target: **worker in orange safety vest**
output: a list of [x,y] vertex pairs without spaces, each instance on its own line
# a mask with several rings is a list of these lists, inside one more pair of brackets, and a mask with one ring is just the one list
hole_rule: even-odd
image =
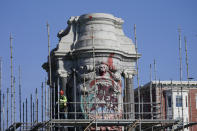
[[62,90],[60,90],[60,97],[59,101],[60,113],[60,119],[65,119],[66,117],[67,112],[66,114],[67,111],[67,99],[65,95],[64,96],[64,91]]

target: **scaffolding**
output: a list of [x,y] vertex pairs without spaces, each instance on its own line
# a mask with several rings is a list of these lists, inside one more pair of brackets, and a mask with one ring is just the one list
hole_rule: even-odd
[[[36,115],[36,120],[32,122],[28,122],[28,116],[27,111],[28,113],[27,98],[23,104],[23,110],[22,114],[23,122],[18,122],[14,123],[7,128],[6,131],[13,131],[14,129],[18,130],[27,131],[37,131],[35,130],[43,131],[51,129],[54,130],[61,129],[65,129],[68,127],[79,127],[79,126],[85,130],[83,131],[94,130],[97,126],[97,130],[103,127],[113,127],[118,129],[121,128],[129,131],[133,129],[140,130],[148,130],[153,128],[154,130],[159,130],[164,129],[171,128],[180,122],[177,120],[168,119],[168,120],[164,119],[156,118],[154,114],[157,114],[155,113],[153,108],[153,112],[142,112],[142,109],[139,113],[138,111],[133,114],[137,115],[142,117],[140,119],[136,118],[132,119],[125,117],[119,117],[121,116],[125,116],[129,114],[132,114],[134,112],[124,112],[120,113],[114,112],[110,113],[100,112],[98,111],[96,115],[99,116],[108,116],[103,119],[103,118],[94,117],[96,113],[86,112],[77,112],[76,108],[75,111],[71,112],[61,112],[56,108],[59,107],[59,103],[58,99],[55,103],[57,104],[52,106],[52,113],[47,109],[51,107],[47,107],[46,103],[42,106],[48,108],[44,108],[46,113],[47,112],[44,116],[44,113],[39,114],[36,108],[36,111],[34,111],[32,107],[30,112],[36,112],[32,114]],[[58,115],[59,116],[63,114],[67,115],[70,114],[74,114],[74,116],[83,115],[90,116],[92,117],[88,117],[81,119],[68,119],[67,117],[64,119],[58,119]],[[71,102],[67,104],[84,104],[88,105],[93,103],[90,102],[83,103],[75,102]],[[153,119],[149,119],[143,116],[148,114],[153,114]],[[141,106],[142,108],[142,104],[148,104],[155,105],[153,104],[158,104],[160,103],[141,102]],[[129,103],[129,104],[134,105],[135,105],[137,108],[139,103]],[[118,104],[122,104],[124,108],[128,103],[116,103]],[[118,116],[113,118],[115,119],[110,119],[110,116]],[[43,95],[40,100],[42,101],[45,99]],[[59,90],[59,86],[55,87],[52,87]],[[35,98],[38,98],[37,97],[37,88],[36,91]],[[41,92],[43,89],[43,84],[41,87]],[[30,118],[34,117],[31,113]],[[51,120],[50,114],[53,114]],[[38,121],[38,116],[39,118],[41,117],[40,121]],[[38,105],[37,102],[38,100],[36,99],[36,105]],[[104,103],[96,103],[99,104],[106,104]],[[43,120],[45,116],[46,120]],[[48,96],[45,95],[46,99]],[[32,96],[29,97],[32,99]],[[195,124],[194,122],[193,125]],[[140,127],[141,129],[138,128]]]
[[[79,127],[86,131],[100,130],[104,127],[113,128],[110,130],[120,130],[132,131],[133,129],[138,130],[166,130],[168,129],[181,130],[197,124],[196,122],[191,122],[181,127],[175,128],[182,120],[165,119],[166,117],[162,105],[163,97],[162,90],[164,90],[160,81],[159,82],[155,81],[155,83],[150,83],[151,87],[145,92],[140,86],[137,90],[137,94],[135,94],[135,102],[120,102],[122,103],[116,102],[112,104],[117,104],[122,106],[124,110],[123,112],[106,112],[102,110],[98,110],[97,113],[89,111],[88,107],[92,104],[107,104],[104,102],[92,102],[85,98],[86,101],[80,102],[74,101],[66,103],[69,105],[74,105],[75,108],[72,113],[67,111],[63,112],[59,109],[60,105],[59,97],[60,88],[58,79],[57,83],[52,83],[53,86],[49,86],[47,91],[47,86],[42,83],[41,88],[36,88],[34,96],[30,95],[30,111],[28,108],[28,103],[27,98],[23,102],[23,106],[22,108],[19,100],[20,121],[12,123],[4,130],[9,131],[17,130],[20,131],[33,131],[60,130],[69,128],[73,128],[78,129]],[[83,112],[77,110],[77,104],[83,105],[86,110]],[[135,112],[129,112],[127,106],[135,107]],[[19,85],[19,98],[21,98],[21,82]],[[7,106],[7,123],[8,124],[9,119],[8,115],[10,111]],[[9,90],[7,88],[7,105],[9,104],[8,98],[9,94]],[[67,116],[63,119],[60,119],[61,114]],[[74,119],[68,117],[68,115],[75,115]],[[146,99],[141,97],[147,95],[151,96]],[[47,99],[53,101],[47,105]],[[140,103],[138,100],[138,93],[140,93]],[[153,96],[154,88],[157,95]],[[77,116],[86,116],[82,118],[78,118]],[[145,110],[148,105],[150,110]],[[136,116],[132,118],[127,116],[132,116],[132,115]],[[39,91],[41,96],[42,97],[38,97]],[[38,109],[41,109],[41,113],[38,112]],[[83,94],[84,97],[89,94]],[[73,95],[77,95],[75,91]],[[39,101],[41,102],[40,107],[39,106]],[[3,119],[3,123],[5,123],[5,119]],[[172,88],[172,81],[171,83],[171,90]],[[73,84],[76,84],[75,80]],[[45,92],[43,91],[45,86]],[[22,114],[22,120],[20,119]],[[33,102],[33,107],[31,106]],[[38,99],[41,98],[41,100]],[[35,100],[35,102],[32,101]],[[113,117],[113,119],[110,118]]]
[[[155,82],[153,86],[152,79],[152,67],[150,64],[150,86],[148,90],[144,90],[139,84],[138,67],[138,53],[136,33],[136,25],[134,26],[135,36],[136,63],[137,87],[136,89],[132,89],[131,82],[124,73],[121,83],[124,83],[123,95],[121,94],[123,101],[116,101],[107,103],[105,102],[98,102],[96,98],[98,91],[96,88],[98,78],[96,77],[95,58],[96,55],[94,41],[94,29],[95,28],[91,27],[92,52],[93,62],[92,61],[93,69],[93,77],[95,89],[91,92],[86,90],[85,77],[83,86],[85,91],[81,94],[83,101],[77,101],[77,78],[76,80],[77,71],[74,67],[72,70],[73,86],[73,91],[70,95],[74,98],[74,101],[68,101],[66,104],[75,108],[71,111],[69,110],[62,111],[60,108],[60,82],[58,78],[53,81],[52,74],[51,55],[50,50],[49,25],[47,22],[48,44],[48,63],[49,75],[48,88],[46,80],[41,84],[41,88],[36,88],[34,97],[31,92],[30,98],[27,98],[23,102],[20,95],[22,95],[21,88],[21,71],[19,66],[19,107],[20,119],[15,121],[15,101],[14,104],[14,109],[12,106],[12,97],[13,93],[15,97],[15,78],[13,82],[12,65],[12,44],[10,45],[11,51],[11,111],[10,111],[8,106],[9,100],[8,98],[9,94],[9,90],[7,87],[7,126],[5,130],[8,131],[56,131],[56,130],[61,131],[69,129],[73,129],[76,131],[79,129],[85,131],[94,131],[103,130],[118,131],[142,131],[140,130],[147,131],[152,130],[156,131],[167,130],[185,130],[183,129],[197,124],[196,122],[191,122],[186,125],[182,124],[182,126],[177,126],[182,120],[167,119],[165,112],[164,114],[163,99],[163,88],[161,83],[156,81],[156,65],[154,59],[154,66]],[[117,105],[123,109],[121,110],[115,109],[112,111],[107,111],[103,108],[97,110],[98,105],[105,105],[108,104],[113,108],[113,105]],[[131,96],[131,92],[134,92],[134,101],[129,101]],[[90,107],[94,104],[96,108],[94,112],[90,111]],[[94,101],[91,101],[88,96],[93,94],[95,97]],[[77,109],[79,105],[82,105],[83,111]],[[30,100],[30,111],[28,108],[28,99]],[[14,110],[14,123],[12,120],[13,108]],[[11,115],[11,122],[9,122],[9,111]],[[3,103],[5,103],[5,97],[3,94]],[[4,127],[5,119],[3,119],[3,129]],[[10,34],[10,44],[12,39]],[[126,89],[126,86],[130,87],[130,89]],[[3,113],[4,109],[5,104],[3,104]],[[189,84],[189,76],[188,78],[188,86]],[[39,98],[39,90],[41,95]],[[41,113],[39,113],[39,109],[41,109]],[[12,90],[14,87],[14,92]],[[182,81],[182,78],[179,80]],[[41,101],[41,104],[38,103]]]

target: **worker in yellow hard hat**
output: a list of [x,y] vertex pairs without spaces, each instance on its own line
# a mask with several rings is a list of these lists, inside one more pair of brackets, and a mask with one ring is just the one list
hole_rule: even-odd
[[60,119],[65,119],[66,117],[67,112],[66,114],[67,111],[67,99],[65,95],[64,96],[64,91],[62,90],[60,90],[60,98],[59,102],[60,112]]

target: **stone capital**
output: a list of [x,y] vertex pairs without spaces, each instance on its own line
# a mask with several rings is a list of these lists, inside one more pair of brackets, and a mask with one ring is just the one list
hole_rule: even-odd
[[132,79],[134,75],[133,72],[128,71],[124,71],[123,74],[125,78],[129,78]]
[[57,70],[57,74],[61,77],[66,77],[64,78],[68,77],[68,72],[64,70]]

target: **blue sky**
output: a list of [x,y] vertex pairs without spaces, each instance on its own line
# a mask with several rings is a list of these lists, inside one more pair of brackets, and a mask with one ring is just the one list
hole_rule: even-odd
[[13,55],[14,75],[16,78],[16,90],[18,90],[18,67],[21,66],[22,70],[22,77],[23,99],[30,96],[31,93],[35,93],[35,88],[40,88],[42,83],[46,77],[46,73],[41,66],[47,59],[47,37],[46,22],[48,21],[50,25],[50,35],[51,47],[55,48],[58,42],[57,34],[61,29],[65,29],[67,25],[67,21],[70,16],[77,16],[88,13],[110,13],[117,17],[121,17],[125,22],[123,25],[123,29],[126,35],[134,40],[133,25],[137,24],[137,29],[138,49],[142,56],[139,61],[139,68],[140,86],[146,83],[150,80],[149,76],[150,72],[149,66],[153,63],[154,58],[156,61],[157,78],[163,80],[179,80],[179,67],[178,32],[178,27],[181,27],[182,31],[182,45],[183,67],[183,80],[186,80],[186,74],[184,42],[183,36],[186,36],[188,41],[188,51],[190,76],[197,79],[197,73],[196,69],[197,65],[196,57],[197,55],[196,51],[197,47],[197,0],[96,0],[78,0],[73,1],[59,0],[54,1],[50,0],[19,0],[15,1],[7,0],[0,0],[0,56],[3,60],[3,68],[2,73],[3,77],[2,81],[3,91],[4,94],[6,89],[10,87],[10,60],[9,37],[11,32],[13,36]]

